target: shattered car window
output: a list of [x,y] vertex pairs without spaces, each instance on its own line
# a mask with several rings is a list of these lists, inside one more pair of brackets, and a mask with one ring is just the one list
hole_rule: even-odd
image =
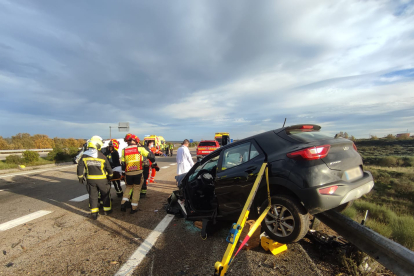
[[189,180],[190,182],[195,179],[199,171],[203,169],[211,172],[211,171],[217,164],[219,159],[219,155],[211,159],[204,164],[203,164],[196,168],[196,169],[193,173],[193,174],[189,176]]

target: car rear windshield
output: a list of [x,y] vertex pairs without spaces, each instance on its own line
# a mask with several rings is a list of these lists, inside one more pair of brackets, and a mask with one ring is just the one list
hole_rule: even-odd
[[201,142],[200,141],[199,146],[216,146],[216,143],[214,142]]
[[286,131],[286,134],[292,138],[299,141],[304,142],[309,142],[326,139],[332,138],[334,138],[322,132],[314,130],[289,130],[291,131]]

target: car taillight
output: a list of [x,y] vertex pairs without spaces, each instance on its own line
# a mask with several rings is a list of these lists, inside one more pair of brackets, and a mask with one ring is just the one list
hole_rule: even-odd
[[302,125],[300,129],[313,129],[313,126],[311,125],[303,125],[303,127]]
[[323,146],[312,147],[293,152],[287,154],[287,157],[292,158],[302,157],[303,158],[307,160],[312,160],[321,159],[327,156],[330,148],[330,145],[321,145]]
[[330,195],[334,194],[338,187],[339,186],[331,186],[326,188],[320,189],[319,188],[319,193],[323,195]]
[[357,151],[357,147],[356,147],[355,143],[353,143],[353,147],[355,151]]

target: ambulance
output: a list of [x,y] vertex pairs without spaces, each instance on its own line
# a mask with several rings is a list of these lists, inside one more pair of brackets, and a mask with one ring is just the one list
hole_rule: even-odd
[[229,133],[225,132],[218,132],[220,133],[215,133],[215,139],[219,144],[220,146],[224,146],[230,143],[230,137]]

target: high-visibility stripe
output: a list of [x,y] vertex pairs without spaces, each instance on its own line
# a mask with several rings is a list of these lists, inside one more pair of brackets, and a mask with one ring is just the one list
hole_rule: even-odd
[[147,192],[146,188],[145,190],[143,189],[142,188],[140,193],[142,194],[146,194]]
[[104,175],[87,175],[87,179],[106,179],[106,176]]
[[99,208],[92,208],[91,211],[91,213],[94,213],[99,212]]
[[131,206],[138,206],[138,203],[131,203]]
[[110,211],[111,209],[111,207],[103,207],[103,210],[106,211]]
[[127,198],[123,197],[122,200],[125,201],[129,201],[129,198]]

